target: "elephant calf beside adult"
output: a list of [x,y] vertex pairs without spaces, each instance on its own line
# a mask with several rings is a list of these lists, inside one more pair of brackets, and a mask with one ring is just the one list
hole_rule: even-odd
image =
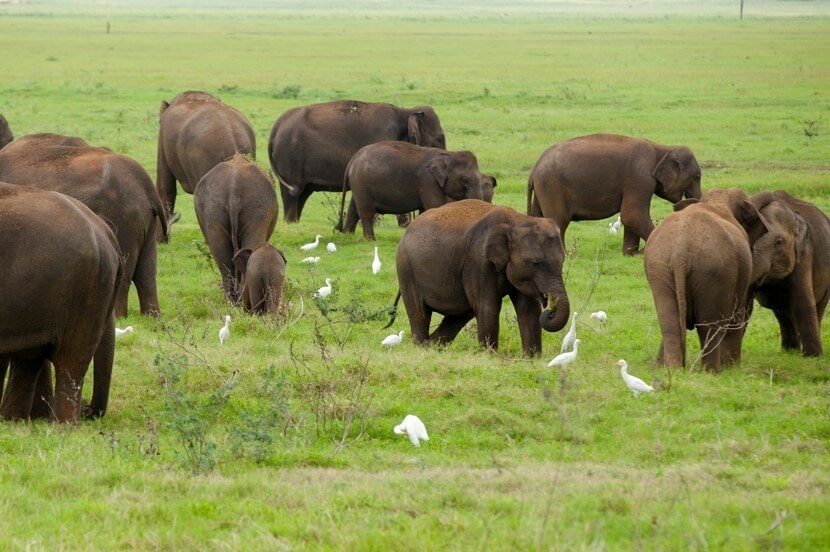
[[[429,148],[398,141],[385,141],[363,147],[355,155],[347,166],[343,187],[338,228],[345,232],[354,232],[359,217],[365,239],[374,240],[374,222],[376,214],[405,214],[416,210],[420,212],[443,205],[449,200],[474,199],[483,199],[483,188],[490,177],[481,173],[475,155],[467,151],[450,152],[439,148]],[[350,188],[352,194],[347,215],[344,222],[344,210],[346,194]]]
[[553,219],[560,229],[563,239],[567,228],[571,221],[604,219],[619,212],[624,231],[623,254],[630,255],[638,253],[640,240],[647,240],[654,228],[650,215],[651,196],[656,195],[675,204],[683,198],[701,198],[701,170],[693,153],[687,146],[662,146],[645,139],[607,134],[596,134],[575,138],[555,144],[545,151],[531,170],[527,188],[527,214]]
[[401,141],[428,147],[446,148],[445,136],[438,117],[432,107],[426,106],[403,108],[385,103],[372,103],[350,100],[340,100],[292,108],[281,115],[274,123],[269,138],[269,158],[272,169],[279,181],[286,222],[297,222],[310,195],[315,191],[341,192],[346,167],[353,155],[362,147],[372,143],[389,140]]
[[[425,212],[410,224],[399,244],[396,259],[400,295],[404,301],[414,342],[450,343],[471,319],[476,318],[479,343],[497,350],[499,341],[499,317],[503,296],[509,296],[516,311],[523,351],[530,356],[541,352],[541,329],[552,332],[562,329],[569,317],[569,303],[562,275],[564,252],[559,230],[552,221],[523,215],[507,207],[495,206],[480,200],[469,199],[451,203]],[[429,333],[432,312],[443,313],[444,317],[435,332]],[[551,306],[543,311],[543,303]]]
[[33,134],[18,138],[0,151],[0,181],[61,192],[85,203],[92,211],[113,225],[124,260],[123,275],[116,295],[115,316],[122,317],[127,315],[130,283],[135,283],[142,314],[159,315],[160,311],[156,281],[157,259],[157,229],[166,234],[167,224],[165,213],[151,179],[142,166],[128,156],[114,153],[107,149],[90,146],[80,138],[53,134]]

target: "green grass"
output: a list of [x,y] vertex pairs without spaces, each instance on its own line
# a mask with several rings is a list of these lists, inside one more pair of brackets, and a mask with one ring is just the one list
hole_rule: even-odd
[[[396,290],[394,251],[402,232],[388,215],[376,232],[384,270],[370,274],[373,244],[332,233],[337,196],[315,193],[299,225],[279,223],[271,241],[289,257],[288,320],[251,318],[223,302],[217,270],[196,245],[202,241],[189,195],[180,192],[177,207],[184,215],[159,255],[160,322],[139,317],[134,293],[126,320],[137,332],[118,342],[110,410],[104,419],[69,428],[36,422],[0,426],[0,512],[4,549],[321,549],[820,549],[830,547],[830,417],[830,368],[827,361],[780,352],[777,325],[769,312],[757,307],[744,343],[743,364],[714,377],[695,367],[671,372],[654,364],[660,334],[640,258],[623,258],[604,221],[574,223],[568,230],[567,287],[573,308],[609,312],[605,331],[586,316],[579,317],[580,357],[569,369],[564,386],[544,363],[558,351],[560,335],[543,335],[543,358],[523,358],[513,312],[505,303],[499,354],[479,350],[472,324],[448,348],[414,348],[403,312],[392,329],[406,329],[405,343],[389,352],[380,349],[383,321],[363,319],[391,304]],[[590,15],[527,0],[517,4],[449,2],[447,13],[426,2],[391,7],[363,1],[352,8],[250,2],[243,8],[136,5],[88,6],[75,1],[0,6],[0,49],[3,55],[0,106],[16,135],[45,131],[77,135],[135,157],[154,177],[158,104],[185,89],[204,89],[247,114],[257,132],[260,165],[267,169],[266,140],[274,119],[290,106],[341,98],[433,105],[441,116],[449,148],[473,150],[483,170],[498,177],[495,201],[524,211],[527,174],[542,151],[556,141],[591,132],[614,132],[691,146],[703,168],[703,188],[737,186],[751,192],[782,187],[830,212],[827,72],[830,21],[825,3],[749,2],[743,22],[730,2],[706,2],[703,14],[678,1],[679,16],[653,15],[651,3],[636,3],[633,12],[612,3],[595,4]],[[199,473],[186,460],[180,434],[191,411],[175,408],[173,391],[188,404],[224,404],[205,439],[214,468]],[[300,264],[300,246],[319,232],[339,246],[314,269]],[[422,417],[431,439],[418,449],[391,430],[408,412]],[[626,358],[633,373],[665,389],[635,400],[623,385],[615,364]],[[333,324],[326,322],[310,295],[329,276],[335,281]],[[234,316],[229,344],[220,348],[217,333],[226,312]],[[240,371],[226,403],[210,395]],[[651,213],[659,222],[671,207],[656,198]],[[778,17],[782,13],[806,7],[811,17]],[[174,371],[184,377],[176,387],[164,387]],[[344,440],[342,419],[355,417]],[[688,335],[693,358],[698,350],[696,336]],[[348,311],[360,321],[343,322]]]

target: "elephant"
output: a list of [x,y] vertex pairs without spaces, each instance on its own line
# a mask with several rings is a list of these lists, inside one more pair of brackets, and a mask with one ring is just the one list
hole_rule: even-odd
[[157,288],[157,232],[167,233],[167,221],[164,209],[150,177],[140,164],[128,156],[111,152],[105,148],[91,147],[82,138],[55,134],[30,134],[17,139],[0,151],[0,181],[61,192],[82,201],[95,213],[113,225],[125,261],[116,297],[115,316],[122,317],[128,314],[129,288],[132,282],[136,286],[141,314],[157,316],[160,312]]
[[486,202],[491,203],[494,196],[495,188],[497,184],[497,181],[495,177],[490,175],[483,175],[482,189],[483,193],[483,197],[482,199]]
[[755,195],[750,199],[768,222],[771,230],[754,244],[753,265],[755,280],[750,292],[761,306],[772,310],[780,326],[782,348],[786,350],[799,350],[806,356],[822,357],[821,323],[830,295],[830,219],[814,205],[794,198],[781,189],[772,193],[764,192]]
[[[90,362],[94,359],[94,388],[87,416],[103,416],[107,407],[114,355],[115,323],[113,312],[121,268],[121,255],[113,230],[80,201],[60,193],[4,183],[0,183],[0,264],[8,269],[0,272],[0,348],[0,390],[10,363],[8,385],[0,403],[0,416],[6,419],[27,419],[39,410],[47,412],[58,422],[77,422],[80,417],[83,380]],[[50,361],[55,370],[55,392],[52,394]]]
[[[449,200],[472,199],[483,199],[483,187],[485,176],[479,170],[476,156],[468,151],[452,152],[437,148],[429,148],[399,141],[384,141],[365,146],[356,153],[348,164],[344,178],[338,229],[344,232],[354,232],[358,219],[362,223],[364,238],[374,240],[374,220],[377,213],[405,214],[416,210],[420,212],[443,205]],[[350,188],[352,193],[347,216],[344,222],[344,210],[346,194]]]
[[1,113],[0,116],[0,150],[9,143],[13,141],[14,137],[7,120]]
[[299,222],[303,207],[313,191],[341,191],[346,167],[353,155],[362,147],[372,143],[388,140],[404,141],[423,146],[446,149],[445,136],[438,117],[433,108],[428,106],[404,108],[384,103],[370,103],[352,100],[340,100],[296,107],[285,112],[274,123],[269,138],[269,156],[271,167],[279,182],[286,223]]
[[701,198],[701,171],[695,156],[688,147],[659,145],[646,139],[608,134],[595,134],[575,138],[558,143],[547,149],[532,168],[527,187],[527,211],[529,215],[552,218],[560,229],[563,239],[570,221],[604,219],[619,212],[624,231],[623,251],[626,256],[639,253],[640,240],[647,240],[654,228],[650,215],[650,203],[652,194],[676,204],[683,198]]
[[686,330],[697,329],[701,345],[702,365],[706,371],[721,372],[722,365],[740,362],[742,340],[748,313],[748,289],[754,276],[753,269],[752,247],[770,229],[764,218],[741,189],[709,189],[700,199],[686,199],[676,204],[675,209],[653,232],[646,243],[644,254],[645,273],[652,292],[662,337],[657,363],[672,366],[684,366],[686,359]]
[[[508,207],[493,205],[477,199],[465,199],[431,209],[415,219],[406,230],[397,249],[396,262],[399,286],[399,297],[403,297],[414,343],[450,343],[472,318],[476,318],[480,345],[496,350],[499,346],[499,316],[504,295],[508,295],[516,311],[523,351],[532,356],[541,353],[541,329],[551,332],[559,331],[569,319],[569,302],[562,276],[564,249],[558,228],[551,220],[523,215]],[[432,312],[445,316],[435,331],[428,334]],[[545,298],[550,306],[542,310]]]
[[234,256],[233,261],[237,270],[242,276],[242,289],[241,298],[243,306],[247,312],[258,314],[269,314],[279,312],[287,262],[283,252],[275,248],[269,243],[265,243],[254,249],[248,248],[240,249]]
[[238,302],[243,273],[235,268],[234,257],[241,249],[254,249],[269,240],[276,225],[278,210],[277,196],[272,181],[257,166],[242,155],[237,153],[230,161],[221,162],[211,169],[199,182],[194,192],[194,205],[199,225],[220,272],[223,290],[228,300],[234,304]]
[[172,224],[180,217],[173,214],[177,192],[176,181],[180,183],[185,192],[192,194],[202,177],[216,165],[231,158],[238,153],[249,154],[254,160],[256,156],[255,135],[251,124],[243,114],[210,94],[200,91],[187,91],[179,94],[170,102],[162,101],[159,116],[159,128],[157,158],[157,189]]

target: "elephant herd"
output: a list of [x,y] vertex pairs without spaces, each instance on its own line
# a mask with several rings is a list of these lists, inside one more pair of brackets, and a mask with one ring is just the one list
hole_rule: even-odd
[[[741,342],[754,300],[773,310],[781,326],[782,346],[811,355],[822,355],[820,325],[830,292],[830,222],[818,208],[779,191],[748,196],[739,189],[701,191],[701,169],[689,147],[661,145],[642,139],[600,133],[560,142],[547,149],[532,168],[527,184],[527,215],[491,203],[497,179],[480,171],[476,156],[470,151],[448,151],[438,114],[429,105],[406,109],[388,104],[341,100],[292,108],[276,119],[269,136],[268,157],[279,187],[286,222],[297,222],[312,191],[341,192],[339,231],[353,232],[360,220],[365,238],[373,240],[375,215],[420,212],[402,235],[396,259],[399,288],[415,343],[448,343],[475,317],[481,345],[497,349],[501,300],[507,295],[515,307],[523,351],[530,356],[541,353],[541,330],[559,331],[570,318],[569,302],[562,274],[565,232],[571,221],[604,219],[618,212],[624,229],[623,254],[637,254],[644,239],[645,273],[654,297],[662,337],[658,362],[684,365],[686,330],[698,330],[704,367],[711,370],[739,360]],[[0,271],[0,288],[17,290],[0,296],[0,388],[9,374],[0,405],[0,416],[10,419],[48,417],[61,421],[77,421],[81,415],[100,416],[106,411],[114,352],[115,317],[126,316],[129,285],[135,284],[142,315],[160,315],[156,279],[156,243],[167,241],[179,215],[175,210],[177,183],[193,196],[197,221],[221,274],[223,292],[229,301],[257,314],[278,312],[286,268],[285,255],[269,243],[277,221],[279,205],[272,179],[255,165],[257,140],[245,115],[206,92],[188,91],[160,104],[156,185],[133,159],[68,135],[34,134],[15,139],[6,120],[0,114],[0,226],[5,270]],[[649,211],[652,194],[672,202],[676,209],[655,229]],[[91,405],[81,409],[81,389],[90,361],[94,376]],[[436,330],[429,332],[432,312],[444,315]]]

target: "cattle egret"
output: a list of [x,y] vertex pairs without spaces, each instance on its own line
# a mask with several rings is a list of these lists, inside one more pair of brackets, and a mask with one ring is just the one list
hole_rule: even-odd
[[607,319],[607,315],[605,311],[599,310],[601,311],[597,311],[590,314],[590,318],[597,319],[600,323],[600,324],[604,326]]
[[318,256],[316,257],[307,257],[302,260],[301,263],[306,264],[316,264],[320,261],[320,257]]
[[225,323],[223,327],[219,331],[219,339],[222,346],[226,342],[229,337],[230,332],[229,327],[231,320],[231,316],[226,314],[225,319]]
[[564,352],[571,348],[576,340],[576,330],[575,325],[578,312],[574,311],[572,321],[568,331],[564,337],[561,345],[560,352]]
[[319,240],[323,237],[320,235],[316,235],[314,242],[308,243],[301,246],[300,249],[303,251],[309,251],[316,248],[319,244]]
[[647,384],[639,378],[628,374],[627,369],[627,364],[625,360],[619,360],[617,364],[619,365],[622,378],[628,387],[636,397],[642,393],[655,391],[653,387]]
[[381,268],[381,262],[379,258],[378,249],[375,245],[374,252],[374,259],[372,263],[372,271],[374,275],[378,274]]
[[416,416],[410,414],[405,417],[402,423],[394,427],[394,434],[407,435],[412,443],[418,448],[420,445],[419,440],[429,441],[429,438],[425,426],[421,420]]
[[331,253],[333,253],[337,251],[337,247],[336,246],[333,242],[329,242],[326,247],[328,252]]
[[621,225],[621,222],[619,214],[617,218],[617,219],[609,224],[609,233],[613,235],[617,234]]
[[565,368],[576,359],[578,352],[579,339],[575,339],[573,343],[573,349],[568,352],[559,354],[547,364],[547,367],[558,366]]
[[320,287],[314,295],[314,297],[321,298],[326,298],[331,294],[332,290],[332,284],[330,278],[325,278],[325,286]]
[[122,329],[116,327],[115,330],[115,337],[117,338],[122,336],[128,333],[132,333],[134,331],[133,330],[132,326],[127,326],[126,328]]
[[382,340],[381,344],[389,349],[401,343],[402,339],[403,339],[404,331],[401,331],[397,334],[392,334],[386,337]]

